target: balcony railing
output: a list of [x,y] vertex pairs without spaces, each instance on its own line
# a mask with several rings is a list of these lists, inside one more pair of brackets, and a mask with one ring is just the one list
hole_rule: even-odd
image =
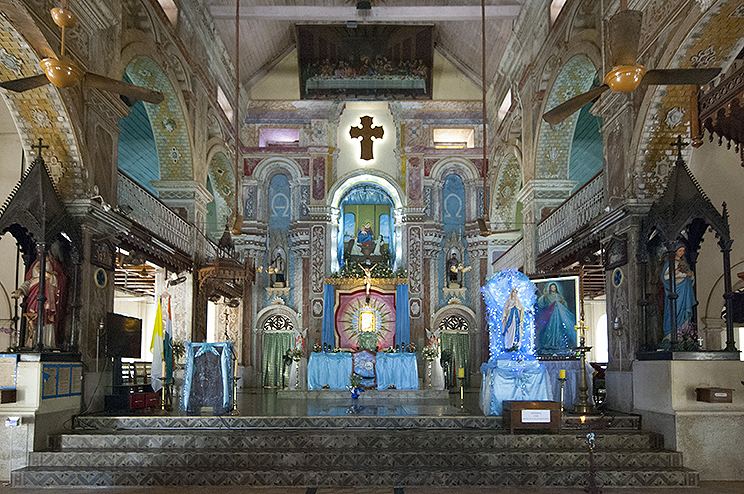
[[505,269],[517,269],[522,267],[524,263],[524,245],[523,238],[520,238],[517,242],[510,247],[506,252],[493,263],[491,272],[496,273]]
[[118,177],[118,201],[120,208],[131,207],[132,211],[127,214],[128,217],[167,243],[187,253],[192,252],[191,239],[191,225],[170,209],[158,199],[120,171]]
[[576,231],[586,225],[600,214],[605,203],[604,180],[604,173],[600,172],[573,194],[544,220],[538,224],[537,230],[538,240],[538,253],[544,252],[567,238]]

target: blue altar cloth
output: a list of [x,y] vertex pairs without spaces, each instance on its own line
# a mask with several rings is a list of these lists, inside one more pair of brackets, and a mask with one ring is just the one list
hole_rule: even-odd
[[[558,379],[560,369],[566,370],[566,381],[564,387],[564,406],[566,410],[570,411],[578,401],[579,395],[579,387],[581,376],[581,360],[557,360],[555,361],[545,360],[540,361],[547,369],[551,386],[552,394],[555,401],[560,401],[560,382]],[[589,403],[593,403],[593,369],[589,363],[586,363],[586,371]]]
[[388,389],[388,386],[395,385],[395,389],[419,389],[417,360],[415,353],[387,353],[381,352],[377,354],[377,359],[375,368],[377,381],[377,389]]
[[507,359],[500,359],[484,363],[481,367],[482,379],[479,401],[480,409],[487,415],[502,415],[502,401],[552,401],[552,394],[547,369],[536,360],[518,361]]
[[309,390],[321,390],[323,385],[329,385],[331,390],[344,390],[351,384],[352,362],[352,358],[351,354],[342,352],[336,353],[317,353],[315,352],[310,354],[307,371],[308,387]]

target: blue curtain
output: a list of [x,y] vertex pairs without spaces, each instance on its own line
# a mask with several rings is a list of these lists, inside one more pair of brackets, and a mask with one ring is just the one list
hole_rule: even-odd
[[331,347],[335,347],[335,335],[334,312],[334,285],[326,284],[325,286],[324,299],[322,341],[324,345],[326,344]]
[[401,343],[410,344],[410,331],[409,308],[409,286],[406,284],[397,285],[396,304],[396,328],[395,343],[397,344]]

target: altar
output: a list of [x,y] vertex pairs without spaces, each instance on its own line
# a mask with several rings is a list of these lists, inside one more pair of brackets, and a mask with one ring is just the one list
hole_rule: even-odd
[[[353,357],[351,352],[328,353],[324,352],[315,352],[310,355],[307,372],[308,390],[319,390],[323,389],[338,390],[344,390],[351,385],[351,377],[353,370]],[[378,352],[373,367],[377,390],[392,389],[413,390],[419,389],[418,368],[415,353],[392,353]]]

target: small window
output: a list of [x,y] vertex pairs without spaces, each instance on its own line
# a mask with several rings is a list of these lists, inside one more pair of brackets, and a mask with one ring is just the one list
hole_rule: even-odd
[[498,111],[498,119],[499,123],[503,121],[507,114],[510,108],[512,103],[512,99],[511,90],[509,90],[503,100]]
[[178,12],[178,8],[174,2],[174,0],[158,0],[161,7],[171,23],[171,24],[175,26],[177,22]]
[[259,147],[299,147],[299,129],[266,128],[259,129]]
[[229,101],[221,86],[218,86],[218,93],[217,95],[218,99],[218,103],[228,120],[232,122],[233,114],[233,109],[229,102]]
[[434,130],[433,135],[434,147],[437,149],[457,149],[474,148],[474,128],[439,128]]
[[566,2],[566,0],[552,0],[550,8],[551,26],[555,22]]

